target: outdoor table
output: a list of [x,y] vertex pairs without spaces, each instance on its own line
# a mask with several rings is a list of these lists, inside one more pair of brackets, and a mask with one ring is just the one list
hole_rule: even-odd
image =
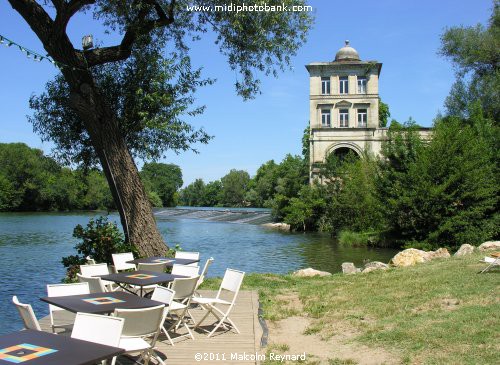
[[167,268],[168,267],[172,267],[174,264],[187,265],[194,263],[196,263],[200,261],[199,259],[188,259],[176,258],[178,259],[158,256],[153,257],[141,258],[133,260],[127,261],[127,263],[135,264],[144,263],[166,263]]
[[175,275],[150,271],[142,270],[136,270],[138,271],[124,272],[117,273],[106,275],[99,275],[102,279],[110,281],[117,283],[120,287],[129,292],[135,294],[126,288],[126,284],[140,287],[140,296],[143,297],[143,287],[158,284],[171,282],[177,278],[187,278],[187,276]]
[[0,364],[3,365],[22,363],[28,365],[81,365],[94,364],[102,360],[111,358],[124,352],[121,348],[113,347],[76,339],[66,336],[49,333],[41,331],[25,330],[0,336]]
[[80,312],[95,314],[105,314],[114,312],[115,308],[126,309],[133,309],[153,307],[164,304],[163,303],[146,298],[124,292],[102,292],[89,294],[64,296],[47,297],[39,298],[43,301],[48,303],[75,313]]

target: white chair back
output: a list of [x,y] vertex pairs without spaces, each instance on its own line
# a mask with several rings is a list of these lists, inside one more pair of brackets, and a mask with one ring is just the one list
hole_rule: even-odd
[[143,270],[156,272],[160,273],[164,273],[166,268],[166,263],[139,263],[138,266],[138,270]]
[[103,282],[100,277],[94,277],[84,276],[80,274],[77,273],[77,276],[80,283],[88,283],[89,287],[90,293],[100,293],[105,292],[107,291]]
[[199,268],[198,266],[194,266],[184,265],[174,264],[172,268],[171,274],[174,275],[179,275],[183,276],[192,277],[191,278],[199,275]]
[[101,263],[99,264],[94,264],[80,265],[80,271],[83,276],[90,277],[100,275],[108,275],[110,272],[107,264],[105,263]]
[[[47,284],[47,294],[49,297],[64,296],[86,294],[90,294],[89,284],[86,282],[81,283],[63,284]],[[61,308],[50,304],[49,304],[49,308],[50,312],[65,310]]]
[[172,290],[161,286],[157,286],[154,291],[151,297],[151,299],[165,304],[167,306],[167,310],[171,305],[173,300],[176,293]]
[[[192,252],[180,251],[176,251],[175,256],[176,260],[177,258],[188,259],[199,260],[200,254],[199,252]],[[188,264],[188,266],[198,266],[198,264],[196,263],[191,263],[193,264]]]
[[76,316],[71,336],[73,338],[115,347],[119,347],[120,339],[124,325],[124,319],[110,316],[98,315],[78,312]]
[[125,322],[122,334],[123,337],[145,337],[159,334],[159,329],[163,322],[165,309],[165,305],[155,306],[155,307],[135,309],[122,309],[116,308],[114,312],[115,317],[123,318]]
[[181,300],[189,298],[193,295],[199,277],[197,276],[191,278],[176,278],[172,283],[171,289],[175,292],[174,300]]
[[31,305],[27,304],[20,303],[17,296],[13,296],[12,300],[17,309],[24,324],[24,328],[34,330],[41,331],[41,328],[32,308]]
[[221,284],[217,297],[218,299],[223,289],[233,293],[233,304],[235,300],[242,284],[245,273],[241,271],[230,269],[228,268],[226,271]]
[[127,263],[127,261],[135,260],[132,252],[126,252],[128,253],[124,253],[112,254],[113,263],[115,268],[115,271],[118,272],[124,270],[128,270],[130,269],[135,270],[137,265],[133,264]]
[[206,262],[203,269],[195,289],[196,291],[202,283],[203,283],[205,278],[208,271],[209,266],[213,263],[214,259],[213,257],[210,257]]

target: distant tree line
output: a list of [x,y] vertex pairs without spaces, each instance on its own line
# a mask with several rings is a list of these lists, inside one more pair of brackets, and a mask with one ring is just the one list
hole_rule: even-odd
[[[116,209],[106,180],[102,172],[96,169],[71,169],[62,165],[53,158],[45,155],[42,150],[31,148],[23,143],[0,144],[0,211],[50,211]],[[182,185],[182,173],[179,167],[171,164],[153,163],[145,163],[140,173],[152,206],[175,206],[177,202],[177,191]]]

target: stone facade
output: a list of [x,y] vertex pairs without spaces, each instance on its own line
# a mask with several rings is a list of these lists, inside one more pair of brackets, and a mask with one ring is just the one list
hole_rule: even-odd
[[[346,45],[338,51],[333,62],[317,62],[306,65],[310,78],[310,177],[311,181],[319,177],[319,169],[316,165],[324,162],[331,153],[344,153],[348,151],[353,151],[360,156],[364,151],[368,151],[377,156],[381,151],[382,141],[387,137],[387,128],[379,128],[379,80],[382,64],[376,61],[361,61],[355,48],[350,47],[347,40]],[[421,134],[428,135],[429,129],[422,129]]]

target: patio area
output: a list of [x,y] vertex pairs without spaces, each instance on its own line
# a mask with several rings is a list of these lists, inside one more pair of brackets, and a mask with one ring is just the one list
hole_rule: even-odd
[[[258,319],[258,293],[254,291],[240,291],[234,307],[231,313],[231,317],[242,333],[238,334],[233,330],[226,331],[222,329],[218,331],[211,337],[207,339],[207,334],[200,330],[194,331],[195,340],[183,337],[176,341],[174,347],[169,344],[164,334],[160,336],[156,347],[161,357],[170,365],[182,365],[199,363],[204,364],[258,364],[259,361],[232,359],[232,354],[237,356],[246,354],[250,356],[260,352],[260,342],[262,335],[262,329]],[[50,320],[48,315],[40,320],[41,329],[50,333]],[[196,309],[191,312],[197,321],[206,312]],[[125,365],[131,365],[135,363],[124,356],[120,356],[119,361]],[[205,291],[201,290],[200,295],[209,297],[217,295],[215,291]],[[219,360],[204,360],[204,356],[208,357],[219,355]],[[195,354],[201,354],[202,360],[198,362],[195,358]],[[202,328],[211,329],[212,327],[203,325]],[[203,323],[208,324],[212,322],[208,320]],[[180,334],[186,333],[181,330]]]

